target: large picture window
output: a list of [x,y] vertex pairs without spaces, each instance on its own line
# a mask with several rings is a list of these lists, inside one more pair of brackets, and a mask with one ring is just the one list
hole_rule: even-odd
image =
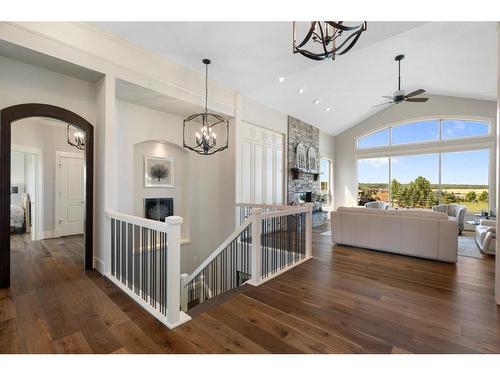
[[410,207],[429,208],[439,203],[439,154],[428,154],[424,155],[417,155],[394,157],[391,158],[391,203],[394,207]]
[[368,202],[378,200],[388,202],[389,200],[389,158],[372,158],[368,159],[358,159],[358,201],[361,206]]
[[467,215],[472,216],[478,213],[489,210],[489,164],[490,154],[489,150],[476,150],[478,151],[455,152],[445,153],[441,154],[441,203],[458,203],[467,207]]
[[358,204],[363,205],[368,202],[377,200],[388,201],[396,208],[430,208],[438,204],[459,204],[467,207],[468,220],[472,220],[475,214],[479,214],[489,210],[489,172],[490,150],[486,149],[469,151],[450,152],[379,158],[358,159]]

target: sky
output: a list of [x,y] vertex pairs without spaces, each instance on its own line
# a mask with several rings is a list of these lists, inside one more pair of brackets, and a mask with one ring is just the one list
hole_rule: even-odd
[[[488,185],[489,150],[479,150],[466,152],[446,153],[441,154],[442,162],[442,184],[479,184]],[[392,165],[392,177],[403,183],[407,183],[422,175],[433,183],[439,183],[439,154],[429,154],[427,155],[416,155],[401,157],[393,157],[390,161]],[[428,120],[392,127],[391,141],[393,145],[406,144],[414,142],[437,141],[439,137],[439,120]],[[450,139],[485,135],[489,135],[489,124],[484,122],[457,120],[441,120],[441,137],[443,141]],[[358,177],[360,182],[387,183],[389,176],[389,158],[376,158],[374,159],[364,159],[358,161]],[[389,145],[389,127],[360,139],[358,149],[385,146]]]
[[[489,150],[474,151],[446,153],[441,153],[442,161],[442,184],[467,184],[488,185]],[[395,157],[391,158],[392,168],[392,177],[403,183],[407,183],[422,175],[433,183],[438,183],[439,175],[439,154],[428,154],[426,155],[418,155]],[[389,178],[389,158],[375,158],[373,159],[362,159],[358,160],[358,176],[359,182],[382,183],[387,183]]]

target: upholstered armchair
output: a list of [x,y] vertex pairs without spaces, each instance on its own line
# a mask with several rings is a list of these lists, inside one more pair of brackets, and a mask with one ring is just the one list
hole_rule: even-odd
[[482,219],[478,225],[475,230],[475,240],[477,245],[484,253],[489,254],[495,254],[496,244],[496,222],[493,220]]
[[365,207],[368,208],[372,208],[386,210],[390,207],[390,204],[386,202],[380,201],[375,201],[373,202],[369,202],[365,204]]
[[447,204],[442,204],[433,207],[433,211],[446,213],[450,219],[457,221],[458,224],[459,234],[461,234],[463,230],[466,211],[467,210],[466,206],[461,205]]

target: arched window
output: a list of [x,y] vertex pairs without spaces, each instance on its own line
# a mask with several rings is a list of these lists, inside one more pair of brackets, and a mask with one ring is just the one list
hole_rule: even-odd
[[[357,156],[358,204],[363,206],[366,202],[377,200],[389,202],[396,208],[425,208],[429,209],[438,204],[457,204],[466,206],[467,210],[466,218],[468,222],[474,222],[478,216],[491,214],[491,209],[495,205],[490,203],[490,197],[494,200],[494,180],[496,172],[494,166],[494,139],[490,123],[486,121],[455,119],[432,119],[428,120],[409,122],[390,126],[358,138],[357,147],[360,151]],[[441,143],[447,143],[447,147],[435,147]],[[474,137],[478,138],[478,142],[467,141]],[[401,146],[411,145],[411,148]]]
[[439,142],[476,137],[487,136],[491,134],[491,127],[489,122],[472,120],[458,119],[434,119],[428,120],[411,122],[394,125],[360,137],[357,141],[357,148],[361,150],[373,148],[393,146],[427,142]]

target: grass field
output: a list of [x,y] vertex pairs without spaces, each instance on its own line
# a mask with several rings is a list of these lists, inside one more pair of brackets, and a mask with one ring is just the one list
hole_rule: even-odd
[[467,208],[467,212],[470,213],[481,213],[481,211],[486,211],[489,209],[488,204],[488,202],[460,202],[460,204],[466,206]]

